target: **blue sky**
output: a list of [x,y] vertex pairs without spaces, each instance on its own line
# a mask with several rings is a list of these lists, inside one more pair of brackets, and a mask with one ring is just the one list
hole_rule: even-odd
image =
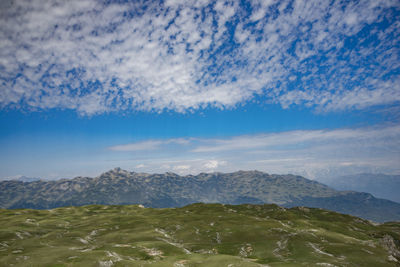
[[0,179],[19,175],[36,176],[49,179],[82,175],[94,176],[117,166],[133,171],[191,173],[256,169],[272,173],[296,173],[311,178],[365,172],[400,173],[400,5],[398,1],[161,1],[38,1],[0,1]]

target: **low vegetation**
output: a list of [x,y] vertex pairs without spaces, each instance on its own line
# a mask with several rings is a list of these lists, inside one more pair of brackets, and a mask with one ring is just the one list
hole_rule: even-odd
[[0,266],[173,266],[177,267],[192,266],[387,266],[399,266],[400,258],[400,223],[375,224],[359,218],[320,209],[306,208],[295,208],[287,209],[274,205],[251,205],[194,204],[179,208],[152,209],[137,205],[110,206],[96,205],[77,207],[66,207],[48,210],[19,209],[15,210],[0,210]]

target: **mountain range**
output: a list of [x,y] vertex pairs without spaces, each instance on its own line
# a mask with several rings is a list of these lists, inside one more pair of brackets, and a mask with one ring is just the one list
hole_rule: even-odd
[[320,179],[319,181],[335,189],[340,190],[350,190],[362,192],[366,192],[370,193],[379,198],[383,198],[394,201],[400,203],[400,195],[399,191],[400,187],[400,175],[390,175],[378,173],[377,174],[371,173],[361,173],[357,174],[335,177],[325,178]]
[[246,203],[251,204],[274,203],[285,207],[304,206],[327,209],[364,218],[378,222],[400,220],[400,204],[392,201],[376,198],[372,194],[349,191],[338,191],[326,185],[298,176],[269,174],[257,171],[241,171],[230,173],[201,173],[197,175],[180,176],[174,173],[154,174],[129,172],[119,168],[115,168],[94,178],[86,177],[79,177],[54,181],[36,181],[32,182],[12,181],[0,181],[0,208],[14,209],[21,208],[46,209],[67,206],[79,206],[93,204],[115,205],[136,204],[157,208],[179,207],[198,202],[209,203],[240,204]]

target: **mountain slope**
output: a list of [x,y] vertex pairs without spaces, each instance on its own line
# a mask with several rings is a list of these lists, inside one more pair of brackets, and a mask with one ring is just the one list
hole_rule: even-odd
[[0,265],[9,266],[177,266],[272,266],[397,266],[400,259],[400,223],[390,223],[376,225],[355,217],[318,209],[299,208],[285,209],[275,205],[245,205],[196,204],[176,209],[153,209],[130,205],[118,206],[104,206],[96,205],[80,207],[59,208],[52,210],[0,210]]
[[197,202],[234,204],[251,203],[255,204],[268,203],[273,203],[290,206],[304,205],[325,208],[350,214],[377,221],[400,220],[400,204],[376,199],[372,196],[353,192],[339,192],[325,185],[295,175],[270,175],[266,173],[255,171],[240,171],[232,173],[204,173],[194,176],[180,176],[174,173],[152,174],[129,172],[116,168],[95,178],[79,177],[69,180],[47,181],[39,181],[28,183],[13,181],[0,182],[0,208],[25,208],[46,209],[64,206],[79,206],[91,204],[142,204],[149,207],[178,207]]
[[399,208],[400,204],[389,200],[375,198],[370,194],[351,191],[349,192],[342,192],[337,195],[329,197],[305,197],[296,201],[285,203],[284,206],[287,207],[303,206],[321,208],[331,210],[364,218],[378,222],[391,221],[400,221],[400,210]]
[[321,179],[322,182],[338,190],[350,190],[362,192],[366,192],[372,194],[377,197],[386,199],[394,201],[400,203],[400,196],[399,192],[400,188],[400,175],[370,174],[372,173],[363,173],[359,174],[351,175],[329,178]]
[[117,168],[94,178],[80,177],[55,181],[38,181],[30,183],[26,183],[15,181],[8,181],[0,182],[0,207],[7,208],[51,208],[69,205],[106,204],[118,204],[139,203],[154,207],[171,207],[196,202],[207,202],[236,203],[242,200],[259,203],[270,202],[281,204],[285,203],[294,198],[309,196],[316,197],[331,196],[335,195],[336,191],[324,185],[299,176],[287,175],[271,175],[256,171],[241,171],[233,173],[202,173],[196,176],[180,176],[174,173],[156,174],[148,174],[129,172]]

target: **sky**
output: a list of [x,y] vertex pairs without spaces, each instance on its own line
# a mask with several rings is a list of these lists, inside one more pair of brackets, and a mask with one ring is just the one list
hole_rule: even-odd
[[136,172],[192,174],[221,171],[256,170],[279,174],[294,173],[313,179],[366,172],[400,174],[400,4],[399,0],[330,1],[326,0],[182,1],[10,0],[1,0],[0,5],[0,180],[22,175],[47,179],[70,178],[77,176],[96,176],[105,171],[117,167]]

